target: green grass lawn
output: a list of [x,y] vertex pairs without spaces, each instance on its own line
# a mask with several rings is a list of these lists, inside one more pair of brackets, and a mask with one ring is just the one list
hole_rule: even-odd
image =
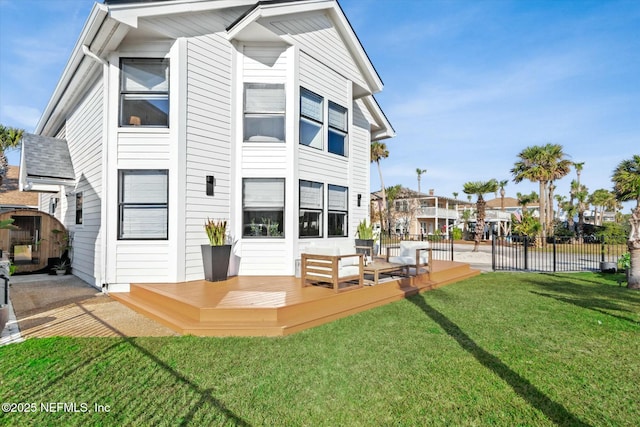
[[[36,403],[36,413],[0,413],[0,425],[276,425],[280,426],[477,425],[554,425],[635,426],[640,418],[640,293],[616,285],[620,276],[587,273],[561,274],[490,273],[284,338],[205,338],[187,337],[120,339],[36,339],[0,348],[0,402]],[[44,412],[41,403],[74,402],[79,412]],[[109,412],[94,412],[94,404],[109,405]]]

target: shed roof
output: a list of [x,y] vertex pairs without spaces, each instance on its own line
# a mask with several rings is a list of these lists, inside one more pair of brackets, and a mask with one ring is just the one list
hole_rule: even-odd
[[66,140],[26,133],[24,133],[22,141],[22,146],[26,177],[48,178],[72,180],[76,179],[71,158]]

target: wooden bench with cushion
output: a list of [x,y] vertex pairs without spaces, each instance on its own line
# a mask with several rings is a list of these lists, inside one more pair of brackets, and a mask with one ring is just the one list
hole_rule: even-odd
[[[312,246],[307,248],[301,255],[301,279],[302,287],[308,286],[311,283],[322,284],[326,284],[332,287],[335,292],[362,287],[364,282],[364,254],[355,254],[355,247],[348,245],[340,246]],[[343,284],[342,288],[339,284]]]

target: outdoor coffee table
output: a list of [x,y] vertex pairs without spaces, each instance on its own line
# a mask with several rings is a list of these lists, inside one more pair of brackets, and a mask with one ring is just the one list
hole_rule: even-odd
[[379,281],[379,277],[380,273],[391,273],[402,269],[404,265],[391,263],[384,261],[375,261],[363,267],[364,273],[373,274],[374,279],[373,281],[373,285],[378,285]]

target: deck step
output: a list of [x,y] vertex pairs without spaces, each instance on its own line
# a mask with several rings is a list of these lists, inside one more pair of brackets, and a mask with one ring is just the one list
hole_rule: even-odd
[[320,287],[306,287],[302,289],[298,282],[289,277],[261,279],[238,278],[224,282],[212,283],[200,281],[177,284],[132,284],[129,293],[111,293],[112,297],[138,312],[151,318],[181,334],[189,334],[201,336],[282,336],[320,325],[367,310],[479,274],[480,272],[469,268],[468,264],[435,261],[432,273],[417,276],[387,280],[378,284],[339,293]]

